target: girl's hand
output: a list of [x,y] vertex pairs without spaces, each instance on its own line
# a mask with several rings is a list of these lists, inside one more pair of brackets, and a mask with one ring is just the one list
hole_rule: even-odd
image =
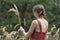
[[25,31],[23,27],[21,26],[18,31],[24,32]]
[[22,26],[21,26],[18,31],[21,31],[25,37],[27,34]]

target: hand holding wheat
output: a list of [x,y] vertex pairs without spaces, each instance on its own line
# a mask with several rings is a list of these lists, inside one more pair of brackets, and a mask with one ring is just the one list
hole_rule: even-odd
[[18,31],[24,32],[25,31],[23,27],[21,26]]
[[25,32],[24,28],[21,26],[18,31],[21,31],[25,37],[27,34],[27,32]]

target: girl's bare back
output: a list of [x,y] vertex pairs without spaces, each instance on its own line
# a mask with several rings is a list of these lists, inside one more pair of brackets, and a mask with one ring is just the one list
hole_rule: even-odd
[[[46,32],[46,31],[48,28],[48,24],[47,20],[46,20],[42,18],[43,19],[38,19],[41,23],[42,31],[42,32]],[[36,21],[36,25],[37,25],[35,30],[36,32],[40,32],[40,28],[37,22],[37,20]]]

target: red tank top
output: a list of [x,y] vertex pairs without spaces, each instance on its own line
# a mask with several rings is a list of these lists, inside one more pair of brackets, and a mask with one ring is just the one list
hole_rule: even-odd
[[31,36],[30,40],[45,40],[47,31],[46,32],[42,32],[41,22],[37,20],[38,23],[40,27],[40,32],[38,32],[34,31]]

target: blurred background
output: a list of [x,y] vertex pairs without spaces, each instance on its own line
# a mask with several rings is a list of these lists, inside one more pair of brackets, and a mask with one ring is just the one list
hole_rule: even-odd
[[[58,33],[60,31],[59,28],[60,28],[60,0],[0,0],[0,35],[4,35],[4,36],[1,36],[2,38],[1,40],[5,40],[6,39],[7,40],[5,37],[6,36],[6,34],[9,34],[10,33],[14,34],[16,32],[16,35],[14,35],[14,37],[12,37],[13,39],[12,40],[16,40],[19,39],[19,36],[16,39],[13,38],[16,37],[18,33],[18,35],[21,35],[22,33],[19,33],[18,30],[20,26],[18,26],[14,29],[15,25],[19,24],[19,22],[17,16],[14,14],[14,12],[8,12],[9,9],[15,7],[13,6],[13,3],[15,3],[18,9],[21,21],[20,21],[22,26],[24,27],[25,30],[28,31],[29,28],[31,23],[33,19],[34,20],[35,19],[33,14],[32,9],[34,5],[41,4],[44,5],[46,13],[47,14],[45,18],[46,18],[46,20],[48,20],[49,23],[49,29],[48,32],[51,32],[47,34],[51,34],[51,36],[48,36],[51,37],[50,39],[47,40],[53,40],[53,39],[51,39],[54,36],[55,37],[56,36],[57,39],[56,40],[59,40],[59,38],[60,36],[57,37],[55,34]],[[54,40],[56,39],[54,38]],[[4,33],[7,32],[7,33]],[[4,38],[5,38],[5,39]]]

